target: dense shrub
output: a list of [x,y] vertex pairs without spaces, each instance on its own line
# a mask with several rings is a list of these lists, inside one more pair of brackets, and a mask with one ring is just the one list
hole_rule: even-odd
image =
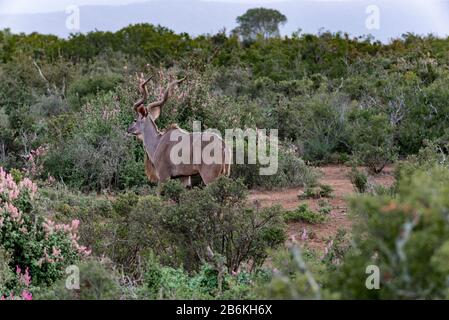
[[91,75],[79,78],[72,84],[68,92],[68,99],[71,105],[75,108],[79,108],[90,99],[94,98],[98,93],[103,93],[115,90],[119,83],[122,79],[120,75],[111,73],[107,74]]
[[71,186],[88,190],[116,189],[117,188],[141,185],[147,181],[144,175],[143,150],[138,149],[138,142],[126,136],[126,119],[130,119],[130,113],[128,107],[117,103],[111,93],[96,99],[84,106],[82,112],[71,130],[70,135],[61,137],[51,148],[45,162],[45,168],[49,174]]
[[213,266],[206,264],[201,267],[198,272],[190,275],[180,268],[165,267],[155,260],[154,255],[147,263],[145,269],[143,286],[138,290],[140,298],[161,299],[247,299],[258,297],[255,289],[258,283],[264,283],[269,276],[264,276],[264,270],[259,270],[252,274],[244,272],[231,274],[225,272],[221,275]]
[[347,174],[354,188],[354,190],[360,193],[365,193],[368,189],[368,177],[365,172],[362,171],[355,167],[352,167],[351,171]]
[[[449,175],[448,169],[443,167],[434,167],[426,171],[418,170],[409,176],[403,176],[398,183],[396,196],[367,196],[355,198],[351,203],[351,210],[355,216],[357,224],[354,235],[355,249],[350,251],[343,264],[338,270],[338,276],[330,285],[341,293],[342,298],[413,299],[438,299],[447,298],[448,291],[447,284],[448,270],[446,265],[449,230],[447,220],[448,197],[449,193],[447,182]],[[377,265],[380,271],[380,290],[368,290],[365,286],[366,275],[365,270],[368,265]]]
[[353,146],[355,157],[363,163],[373,173],[380,173],[386,165],[394,161],[397,155],[394,143],[393,128],[387,116],[383,114],[374,114],[369,110],[363,110],[359,111],[353,111],[349,117],[352,122],[351,135],[351,142]]
[[14,275],[10,267],[11,261],[11,255],[2,247],[0,247],[0,294],[6,293],[10,285],[12,280],[14,279]]
[[317,212],[310,210],[307,204],[301,204],[296,210],[292,211],[288,211],[284,213],[284,220],[287,222],[303,222],[313,224],[317,224],[322,223],[326,221],[326,215],[320,212]]
[[232,166],[231,173],[232,178],[243,179],[244,184],[249,188],[273,189],[291,187],[302,187],[316,184],[319,174],[311,167],[306,164],[302,159],[295,155],[293,151],[282,148],[279,149],[278,170],[276,174],[267,176],[260,175],[261,164],[252,165],[248,164],[241,165],[237,164]]
[[65,267],[77,261],[84,255],[88,255],[89,251],[78,243],[79,238],[78,233],[79,220],[74,220],[69,224],[62,224],[56,223],[49,218],[37,215],[33,207],[33,200],[37,192],[37,186],[27,178],[17,184],[10,175],[0,167],[0,245],[11,254],[11,268],[18,266],[24,270],[28,268],[34,284],[51,283],[62,275]]
[[124,297],[124,287],[121,286],[119,273],[112,269],[110,264],[106,261],[98,260],[91,258],[77,265],[80,277],[79,282],[79,289],[68,289],[66,286],[66,279],[60,280],[50,287],[40,291],[35,296],[35,300],[118,300]]
[[[14,299],[27,298],[107,299],[162,298],[167,299],[212,298],[446,298],[447,212],[448,116],[448,39],[408,34],[385,45],[368,37],[353,39],[340,33],[299,34],[273,39],[259,39],[243,44],[235,37],[222,32],[216,35],[192,37],[148,24],[138,24],[113,32],[96,31],[63,39],[48,35],[12,34],[8,29],[0,32],[0,165],[11,174],[0,177],[0,215],[0,293]],[[193,120],[202,121],[202,129],[258,128],[279,129],[280,147],[278,174],[260,177],[260,165],[232,165],[232,178],[239,181],[220,180],[202,189],[184,190],[176,180],[153,189],[144,175],[144,152],[140,142],[126,136],[126,129],[133,119],[132,106],[137,97],[136,72],[155,75],[149,86],[149,100],[157,100],[168,81],[188,74],[188,80],[174,90],[157,124],[162,129],[175,122],[190,132]],[[306,164],[346,163],[350,159],[376,173],[399,157],[405,159],[396,168],[397,183],[391,188],[372,185],[365,173],[353,170],[349,177],[360,194],[351,204],[356,226],[352,250],[340,236],[328,241],[323,255],[307,249],[269,254],[276,267],[273,274],[257,270],[267,258],[269,248],[278,248],[285,240],[284,221],[323,222],[332,208],[323,201],[318,213],[304,207],[288,213],[276,207],[262,209],[248,205],[246,187],[268,189],[305,186],[307,195],[316,198],[330,195],[331,189],[317,186],[317,173]],[[78,261],[83,250],[74,240],[78,238],[97,256],[107,256],[113,264],[95,259],[79,264],[84,274],[81,291],[67,292],[61,276],[65,266]],[[379,264],[382,274],[381,291],[368,291],[364,288],[366,264]],[[30,178],[44,187],[35,195]],[[302,236],[312,238],[313,231],[306,229]],[[158,259],[146,259],[151,251]],[[44,148],[48,153],[38,158]]]
[[181,194],[178,203],[170,204],[164,204],[157,198],[151,196],[141,199],[131,214],[132,221],[131,226],[136,239],[134,243],[150,245],[161,258],[164,263],[183,264],[187,270],[197,270],[203,262],[213,263],[216,268],[225,268],[230,271],[236,271],[244,264],[248,264],[251,270],[262,264],[266,257],[266,250],[282,243],[285,238],[282,221],[282,209],[275,207],[260,210],[246,206],[246,189],[241,182],[234,182],[226,178],[222,178],[203,189],[195,189]]
[[328,198],[332,197],[333,190],[332,186],[324,184],[320,184],[317,186],[307,186],[302,194],[298,195],[299,200],[308,199],[313,199]]

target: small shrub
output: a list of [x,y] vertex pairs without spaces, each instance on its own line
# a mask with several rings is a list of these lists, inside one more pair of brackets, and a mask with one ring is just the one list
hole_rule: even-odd
[[332,194],[334,190],[330,185],[320,184],[319,186],[315,187],[307,187],[302,194],[297,197],[301,200],[308,199],[314,199],[327,198],[332,197]]
[[306,204],[302,204],[294,211],[288,211],[284,213],[284,220],[287,222],[303,222],[313,224],[317,224],[324,223],[327,219],[325,215],[321,213],[315,212],[309,209],[308,205]]
[[326,266],[321,260],[317,254],[309,250],[301,250],[298,246],[294,246],[288,249],[279,250],[273,254],[273,258],[274,273],[272,279],[261,287],[261,294],[264,298],[273,299],[292,299],[296,300],[301,299],[335,299],[339,296],[322,285],[328,283],[330,275],[326,271]]
[[353,186],[355,191],[359,193],[365,193],[368,189],[368,177],[364,172],[359,170],[355,167],[353,167],[351,171],[348,175],[351,182]]
[[39,291],[36,296],[36,300],[119,300],[122,296],[122,288],[121,288],[118,274],[112,269],[111,265],[107,261],[90,258],[79,264],[80,288],[78,289],[68,289],[66,286],[66,278],[56,282],[52,287]]
[[179,180],[172,179],[164,183],[159,186],[159,192],[163,199],[168,200],[175,201],[173,202],[179,203],[181,195],[185,192],[186,189]]
[[320,187],[320,196],[323,198],[328,198],[332,197],[332,194],[334,191],[333,187],[329,185],[323,184],[322,184],[318,187]]
[[319,206],[319,213],[323,214],[324,215],[329,215],[331,212],[333,208],[332,206],[328,201],[324,200],[321,200],[318,202]]

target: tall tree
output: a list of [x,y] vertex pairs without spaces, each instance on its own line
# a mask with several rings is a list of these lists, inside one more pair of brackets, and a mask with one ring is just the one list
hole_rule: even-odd
[[255,8],[253,9],[249,9],[244,15],[237,17],[236,21],[240,25],[232,31],[240,36],[241,36],[244,41],[255,40],[260,34],[265,38],[275,37],[280,35],[279,27],[287,22],[287,18],[283,14],[276,10],[263,8]]

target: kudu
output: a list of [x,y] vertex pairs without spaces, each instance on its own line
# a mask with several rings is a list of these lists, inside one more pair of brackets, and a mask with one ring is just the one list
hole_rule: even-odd
[[[142,141],[145,151],[145,170],[149,179],[154,182],[164,182],[172,178],[180,178],[185,186],[190,186],[192,176],[200,175],[206,185],[212,182],[222,175],[229,175],[232,153],[219,135],[210,132],[198,133],[189,133],[174,125],[162,133],[155,124],[161,113],[161,108],[167,101],[172,88],[186,79],[185,78],[171,82],[165,91],[161,100],[151,103],[147,107],[143,106],[148,98],[147,85],[151,78],[146,80],[142,79],[138,89],[143,97],[134,104],[134,109],[137,113],[137,118],[128,129],[128,133],[133,135]],[[184,158],[185,161],[173,161],[172,157],[187,150],[188,159]],[[208,161],[203,161],[203,150],[211,151]]]

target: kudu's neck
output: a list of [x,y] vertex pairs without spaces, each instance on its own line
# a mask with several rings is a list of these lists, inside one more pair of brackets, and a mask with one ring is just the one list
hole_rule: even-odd
[[143,142],[145,150],[147,153],[151,161],[154,163],[155,155],[156,150],[160,142],[161,138],[161,136],[159,132],[157,127],[154,122],[149,116],[145,121],[144,123],[143,132]]

